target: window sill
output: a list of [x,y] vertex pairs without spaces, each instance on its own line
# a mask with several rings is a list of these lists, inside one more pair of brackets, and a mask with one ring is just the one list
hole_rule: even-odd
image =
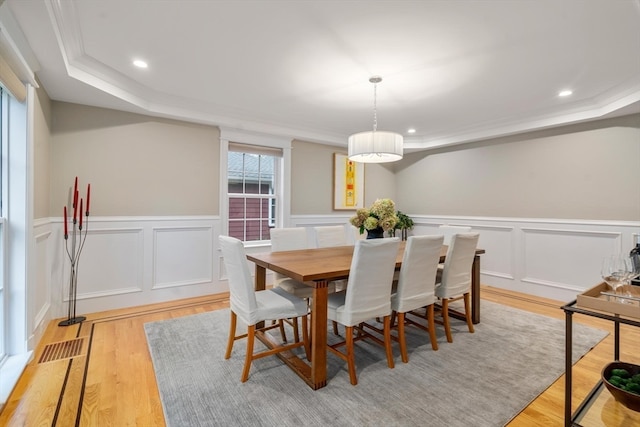
[[0,368],[0,407],[4,407],[5,404],[11,392],[15,386],[19,378],[24,370],[32,355],[32,351],[31,351],[18,355],[10,356]]

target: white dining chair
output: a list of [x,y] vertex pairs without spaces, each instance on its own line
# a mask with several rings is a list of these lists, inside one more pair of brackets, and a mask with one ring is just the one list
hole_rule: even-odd
[[[424,236],[410,236],[407,240],[402,262],[395,291],[391,296],[391,307],[393,311],[392,320],[397,316],[397,322],[398,340],[401,352],[401,356],[404,363],[408,362],[405,333],[405,324],[411,324],[429,332],[430,339],[433,351],[438,349],[434,320],[435,285],[443,239],[443,235],[426,235]],[[423,318],[422,314],[416,310],[425,308],[427,326],[410,318],[405,315],[410,314]]]
[[464,303],[465,316],[468,327],[470,333],[474,333],[474,329],[471,317],[470,296],[472,276],[472,267],[479,238],[479,233],[465,233],[453,235],[450,242],[443,269],[438,271],[436,279],[436,284],[435,295],[441,301],[442,309],[442,322],[448,342],[452,343],[452,338],[449,317],[449,303],[458,300],[463,299]]
[[[313,228],[316,241],[316,247],[320,248],[342,246],[348,245],[347,235],[345,227],[341,224],[336,226],[318,226]],[[336,280],[328,283],[335,288],[335,292],[343,292],[347,285],[347,280]]]
[[[308,239],[306,229],[301,227],[290,227],[288,228],[274,228],[270,230],[271,248],[272,252],[276,252],[306,249],[308,248]],[[274,286],[278,287],[293,295],[304,299],[308,301],[312,296],[313,292],[313,287],[304,283],[275,272],[275,281]],[[299,334],[298,321],[290,322],[292,326],[294,335],[294,340],[299,342]],[[328,288],[329,293],[335,292],[335,283],[329,283]]]
[[344,246],[348,245],[347,236],[345,226],[341,225],[334,226],[318,226],[313,228],[316,241],[316,247],[321,248],[327,247]]
[[[229,284],[230,298],[230,326],[225,359],[230,358],[235,341],[247,337],[247,343],[244,366],[240,381],[245,382],[248,378],[252,361],[264,357],[303,346],[309,358],[309,341],[307,332],[307,319],[308,309],[306,301],[279,288],[256,291],[248,264],[243,244],[240,240],[227,236],[219,236],[219,241],[222,251],[224,262]],[[255,327],[257,323],[269,320],[292,319],[302,318],[303,334],[303,340],[290,344],[283,344],[262,352],[254,353],[255,333],[280,327],[276,324],[260,328]],[[237,317],[247,325],[247,334],[236,335]]]
[[[354,351],[354,342],[367,338],[371,339],[375,342],[384,346],[386,354],[388,367],[393,369],[394,365],[391,343],[390,325],[391,305],[390,297],[393,274],[400,242],[398,238],[359,240],[355,244],[346,291],[333,294],[328,296],[328,319],[337,322],[345,327],[345,341],[328,345],[328,350],[347,362],[351,385],[357,385]],[[382,317],[384,326],[383,333],[385,340],[381,340],[361,327],[366,321],[377,317]],[[338,348],[346,345],[346,353],[341,352]],[[354,328],[359,333],[354,338]]]
[[473,229],[469,226],[447,225],[439,225],[438,233],[444,235],[444,245],[449,245],[451,239],[454,234],[463,233],[469,233]]

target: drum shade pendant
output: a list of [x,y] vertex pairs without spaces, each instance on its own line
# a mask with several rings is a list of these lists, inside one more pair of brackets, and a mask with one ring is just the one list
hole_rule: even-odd
[[348,158],[353,161],[364,163],[380,163],[396,161],[402,159],[403,155],[403,139],[402,135],[391,132],[377,130],[377,83],[381,82],[382,78],[378,76],[373,76],[369,80],[374,86],[374,111],[373,130],[354,134],[348,138]]

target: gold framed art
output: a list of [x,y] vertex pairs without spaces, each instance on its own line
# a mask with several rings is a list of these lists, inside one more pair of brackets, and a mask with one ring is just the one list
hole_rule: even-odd
[[355,210],[364,207],[364,164],[349,160],[347,155],[338,153],[334,153],[333,172],[333,197],[334,201],[333,206],[333,210]]

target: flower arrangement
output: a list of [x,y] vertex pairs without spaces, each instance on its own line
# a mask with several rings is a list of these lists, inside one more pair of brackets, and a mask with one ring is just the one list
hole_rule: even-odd
[[359,229],[361,234],[363,234],[365,229],[368,230],[374,230],[381,227],[384,231],[393,230],[398,222],[398,217],[396,216],[395,203],[390,199],[377,199],[369,209],[358,209],[355,216],[350,219],[350,223]]

